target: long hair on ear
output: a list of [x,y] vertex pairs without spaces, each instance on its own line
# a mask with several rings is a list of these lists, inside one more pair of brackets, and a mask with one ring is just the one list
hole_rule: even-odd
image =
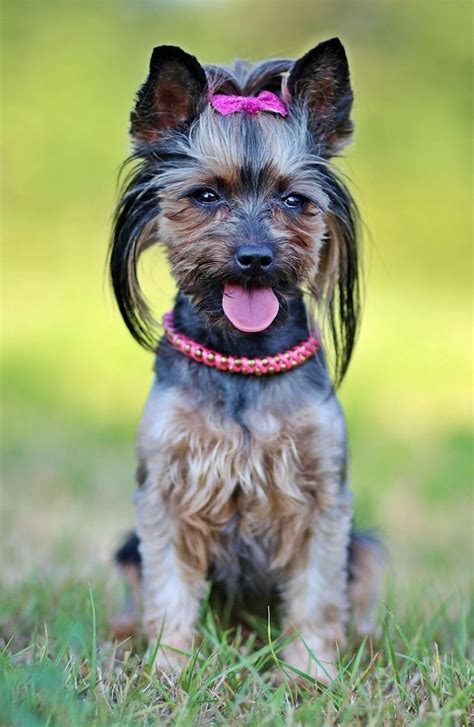
[[132,156],[124,165],[122,172],[130,167],[129,173],[124,178],[121,196],[116,209],[108,257],[110,278],[119,309],[126,325],[134,338],[146,349],[154,351],[157,343],[156,324],[148,304],[140,287],[138,277],[138,261],[144,250],[156,241],[156,220],[159,210],[156,182],[156,175],[148,162]]
[[165,165],[174,163],[179,165],[182,155],[172,144],[173,133],[185,127],[196,117],[206,95],[207,81],[205,72],[195,57],[175,46],[162,45],[154,48],[151,57],[148,77],[139,90],[131,117],[130,131],[134,144],[135,151],[128,163],[133,165],[124,183],[122,193],[115,214],[112,238],[109,249],[109,268],[112,285],[122,317],[134,338],[147,349],[155,350],[157,342],[156,325],[149,306],[140,288],[138,277],[138,263],[141,253],[150,245],[157,241],[157,218],[160,212],[158,181],[160,169]]
[[334,384],[336,388],[341,384],[349,365],[358,333],[361,305],[361,279],[359,245],[360,219],[356,204],[345,184],[329,163],[320,168],[323,188],[329,199],[327,218],[327,233],[316,274],[310,279],[308,287],[310,294],[318,305],[331,342],[334,356]]

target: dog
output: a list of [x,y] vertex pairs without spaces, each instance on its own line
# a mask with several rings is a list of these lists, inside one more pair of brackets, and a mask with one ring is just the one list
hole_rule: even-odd
[[[268,60],[253,65],[239,60],[230,67],[206,65],[176,46],[159,46],[153,50],[148,77],[139,90],[131,117],[132,167],[116,210],[110,253],[110,277],[121,314],[134,339],[156,354],[156,377],[143,414],[137,438],[138,486],[135,498],[137,530],[117,553],[117,560],[143,600],[144,625],[150,644],[157,643],[156,667],[179,669],[192,646],[200,604],[210,585],[232,603],[277,609],[286,643],[283,658],[292,667],[326,683],[335,677],[337,651],[344,648],[350,614],[359,633],[370,633],[379,588],[382,546],[374,536],[352,530],[353,500],[347,486],[347,449],[344,419],[335,392],[349,365],[358,329],[361,303],[357,205],[330,160],[350,142],[353,130],[350,114],[353,100],[347,58],[341,42],[336,37],[318,45],[296,61]],[[156,242],[164,246],[178,290],[174,306],[159,329],[139,284],[138,261],[145,250]]]

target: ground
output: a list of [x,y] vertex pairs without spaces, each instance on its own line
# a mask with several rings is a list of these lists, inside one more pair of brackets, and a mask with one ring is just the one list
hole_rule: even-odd
[[[359,724],[468,725],[470,700],[469,627],[468,571],[469,513],[466,506],[470,452],[469,438],[459,434],[422,446],[380,437],[363,449],[369,431],[362,422],[351,427],[353,449],[365,452],[354,458],[354,478],[365,484],[355,487],[359,522],[379,525],[391,553],[384,598],[379,610],[380,636],[358,644],[354,640],[341,656],[339,678],[327,688],[302,677],[296,686],[274,683],[274,672],[286,673],[278,657],[280,645],[277,631],[265,621],[253,622],[254,629],[225,630],[209,607],[203,607],[200,630],[204,638],[186,670],[178,677],[153,674],[143,640],[113,644],[108,631],[109,618],[118,609],[124,592],[110,562],[112,550],[134,519],[131,506],[132,436],[126,429],[61,428],[53,415],[46,423],[29,412],[30,438],[24,441],[14,419],[9,432],[5,466],[10,485],[4,502],[5,584],[1,602],[1,634],[0,721],[17,726],[54,725],[233,724],[240,725]],[[456,483],[451,476],[454,462],[458,470]]]

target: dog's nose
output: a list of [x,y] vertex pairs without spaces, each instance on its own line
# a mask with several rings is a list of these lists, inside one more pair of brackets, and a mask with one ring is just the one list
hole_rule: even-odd
[[268,245],[246,244],[240,246],[235,255],[236,263],[243,272],[259,274],[267,273],[273,265],[274,257],[272,250]]

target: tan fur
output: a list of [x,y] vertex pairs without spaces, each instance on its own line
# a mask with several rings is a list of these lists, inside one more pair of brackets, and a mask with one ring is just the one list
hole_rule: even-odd
[[[323,659],[335,659],[335,642],[343,644],[347,610],[345,566],[351,516],[351,500],[340,477],[344,443],[343,423],[335,400],[331,399],[313,405],[288,407],[288,383],[283,378],[275,396],[275,392],[256,410],[249,411],[244,419],[249,436],[232,419],[224,419],[190,392],[153,387],[142,420],[137,445],[138,460],[146,464],[147,478],[136,497],[138,525],[143,561],[145,619],[149,636],[156,637],[163,628],[163,644],[184,650],[191,645],[199,601],[203,594],[209,561],[219,548],[219,532],[236,511],[240,513],[241,531],[249,537],[260,537],[271,551],[271,568],[285,573],[288,585],[284,596],[287,606],[286,631],[302,637]],[[301,670],[306,668],[307,654],[294,645],[289,647],[288,656]],[[164,650],[158,659],[166,664],[174,659]],[[325,676],[313,668],[314,675]]]

